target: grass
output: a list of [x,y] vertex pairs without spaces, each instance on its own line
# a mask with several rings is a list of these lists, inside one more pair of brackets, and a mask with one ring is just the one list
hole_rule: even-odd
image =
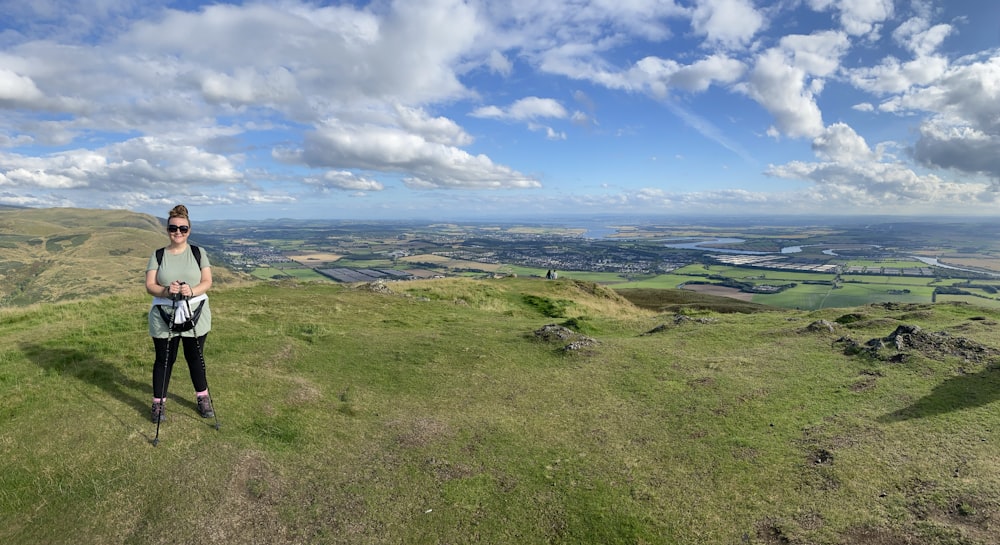
[[[223,287],[212,292],[213,323],[205,358],[222,430],[197,417],[183,361],[175,371],[158,448],[150,445],[155,428],[148,420],[151,343],[146,335],[144,295],[124,293],[92,301],[0,310],[0,543],[455,543],[848,544],[861,543],[984,544],[1000,541],[1000,468],[996,462],[1000,376],[993,358],[978,362],[919,352],[900,365],[846,355],[834,341],[846,336],[864,343],[907,323],[997,347],[1000,310],[962,304],[916,305],[888,304],[814,311],[721,312],[705,307],[685,306],[686,321],[674,320],[675,308],[642,309],[608,288],[579,280],[505,279],[488,281],[453,279],[390,284],[392,295],[332,284],[287,282]],[[551,322],[583,326],[597,344],[572,352],[533,333]],[[807,327],[820,319],[836,324],[831,332]]]

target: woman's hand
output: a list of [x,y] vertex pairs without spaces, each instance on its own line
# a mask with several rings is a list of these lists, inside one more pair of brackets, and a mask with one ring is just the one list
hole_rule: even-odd
[[188,284],[184,282],[180,281],[174,281],[169,285],[168,290],[171,296],[179,295],[182,297],[193,297],[193,291],[192,287]]
[[182,297],[186,297],[188,298],[193,296],[193,291],[192,287],[188,284],[184,282],[179,282],[179,292]]

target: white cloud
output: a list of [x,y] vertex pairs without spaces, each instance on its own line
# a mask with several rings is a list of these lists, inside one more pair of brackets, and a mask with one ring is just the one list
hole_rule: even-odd
[[[545,118],[558,119],[565,119],[571,117],[570,113],[556,100],[536,97],[527,97],[516,101],[505,109],[495,106],[486,106],[475,109],[470,115],[474,117],[504,120],[525,121],[529,130],[545,132],[547,140],[565,140],[567,137],[566,133],[536,122],[536,120]],[[572,114],[572,119],[576,122],[581,122],[580,111]]]
[[823,134],[814,140],[813,149],[823,162],[794,161],[781,165],[770,165],[765,174],[779,178],[809,181],[814,185],[805,193],[812,202],[841,206],[847,205],[868,209],[880,208],[885,211],[912,210],[921,209],[938,212],[959,210],[973,201],[988,202],[994,198],[989,184],[968,182],[964,183],[948,181],[934,174],[919,174],[902,162],[888,160],[880,151],[874,150],[850,127],[841,122],[827,128]]
[[[89,202],[115,206],[157,201],[181,191],[199,203],[284,202],[325,189],[370,194],[370,200],[389,199],[391,183],[415,189],[537,189],[541,181],[519,170],[551,172],[551,167],[493,137],[475,141],[460,122],[470,103],[482,104],[471,116],[518,122],[554,142],[568,139],[561,122],[589,128],[588,139],[627,132],[648,138],[648,127],[616,117],[621,106],[663,108],[698,135],[754,163],[760,152],[797,154],[811,141],[818,160],[771,167],[770,173],[813,182],[816,191],[770,198],[739,190],[666,195],[670,203],[755,202],[762,205],[884,201],[899,190],[901,202],[920,203],[936,194],[949,203],[959,194],[984,199],[979,180],[1000,174],[995,152],[1000,146],[1000,53],[961,50],[968,22],[950,15],[946,25],[935,22],[950,5],[926,1],[858,0],[795,0],[768,3],[751,0],[557,0],[553,2],[438,0],[320,3],[298,0],[198,3],[109,1],[87,4],[66,0],[0,1],[0,11],[11,21],[0,35],[0,151],[0,202]],[[755,148],[764,130],[793,151]],[[890,144],[936,177],[881,153]],[[622,206],[656,201],[654,193],[624,193]],[[878,132],[861,124],[825,126],[824,119],[879,121]],[[898,141],[869,146],[866,137],[891,131]],[[948,176],[965,172],[975,181],[951,187]],[[662,149],[642,153],[666,158],[684,150]],[[488,153],[502,153],[509,165],[499,164]],[[850,95],[835,95],[847,85],[855,86]],[[563,106],[575,97],[580,111]]]
[[815,138],[813,142],[813,151],[821,158],[841,164],[867,163],[878,160],[864,139],[860,136],[849,126],[843,123],[836,123],[826,128],[823,134]]
[[879,66],[857,68],[848,72],[850,79],[855,86],[869,92],[882,95],[900,93],[906,91],[914,86],[927,85],[943,75],[948,67],[948,62],[944,57],[926,56],[904,63],[893,57],[885,58]]
[[307,165],[316,168],[360,169],[364,170],[410,174],[404,181],[408,187],[423,189],[520,189],[540,187],[540,182],[505,166],[494,164],[486,155],[473,155],[456,147],[428,140],[420,136],[391,127],[377,126],[353,126],[331,123],[307,135],[301,159]]
[[568,117],[568,112],[558,101],[551,99],[535,97],[526,97],[517,101],[511,105],[507,111],[507,115],[512,119],[521,120],[543,118],[553,118],[562,119]]
[[405,130],[419,135],[431,142],[448,145],[465,146],[473,143],[473,138],[453,120],[445,117],[431,117],[427,112],[420,108],[413,108],[397,105],[396,112],[399,126]]
[[927,86],[913,89],[887,102],[887,108],[897,111],[922,111],[934,113],[953,124],[966,124],[994,135],[1000,133],[1000,53],[996,53],[985,59],[967,59],[963,62],[954,64]]
[[513,71],[513,63],[501,52],[494,49],[489,53],[488,66],[494,72],[504,76],[509,76]]
[[0,154],[0,172],[5,178],[5,184],[26,188],[86,188],[103,191],[133,190],[138,187],[163,190],[181,188],[187,185],[222,184],[241,183],[242,177],[230,160],[220,155],[210,154],[191,146],[179,145],[147,137],[141,137],[96,150],[76,149],[40,157],[34,157],[12,154]]
[[757,60],[749,76],[746,88],[748,95],[769,111],[774,117],[776,128],[780,133],[795,137],[813,137],[819,135],[823,130],[822,114],[815,101],[814,93],[806,84],[807,72],[788,63],[785,54],[778,50],[772,49],[762,54]]
[[656,57],[646,57],[640,60],[624,76],[623,81],[628,82],[627,88],[642,89],[659,99],[668,95],[671,89],[675,88],[691,92],[702,92],[714,83],[728,84],[737,81],[747,69],[740,61],[721,55],[713,55],[689,65],[682,65],[673,60]]
[[778,46],[765,51],[758,56],[745,84],[738,87],[771,113],[776,124],[768,129],[768,134],[775,137],[783,134],[793,137],[816,137],[824,131],[821,111],[816,101],[825,84],[823,77],[829,76],[838,70],[842,58],[848,50],[849,42],[843,32],[825,31],[807,35],[791,35],[781,38]]
[[926,85],[909,87],[904,92],[885,101],[879,106],[882,111],[900,114],[926,113],[931,116],[920,123],[919,136],[913,147],[913,157],[926,167],[952,169],[956,171],[1000,177],[1000,161],[995,160],[1000,146],[1000,55],[995,52],[985,58],[967,57],[949,67]]
[[932,26],[923,18],[911,18],[899,26],[893,33],[893,38],[904,47],[912,52],[918,57],[928,56],[936,52],[943,42],[953,31],[953,27],[949,24],[939,24]]
[[843,28],[847,33],[856,36],[877,32],[880,28],[880,24],[891,18],[894,13],[894,0],[808,0],[808,4],[815,10],[822,11],[832,9],[838,12],[838,17]]
[[364,192],[384,190],[384,185],[376,180],[355,174],[354,172],[339,170],[341,171],[328,171],[320,178],[311,178],[307,179],[307,183],[318,186],[324,189],[332,189],[346,191],[357,191]]
[[0,68],[0,106],[5,105],[16,107],[28,107],[39,102],[44,97],[31,78],[17,74],[12,71]]
[[824,31],[808,35],[789,35],[781,38],[780,47],[790,65],[801,69],[807,74],[815,76],[828,76],[839,69],[842,57],[847,53],[850,45],[849,39],[844,33],[835,31]]
[[699,0],[696,4],[692,17],[692,27],[697,34],[705,36],[708,42],[730,48],[744,45],[749,42],[764,25],[764,18],[750,0]]

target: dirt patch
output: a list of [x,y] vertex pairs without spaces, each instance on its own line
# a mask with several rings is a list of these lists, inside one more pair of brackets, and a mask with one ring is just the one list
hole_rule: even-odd
[[310,254],[292,255],[286,256],[291,260],[303,265],[310,266],[315,266],[322,263],[328,263],[340,260],[343,256],[339,254],[327,253],[308,253]]
[[322,392],[318,386],[310,380],[300,377],[291,377],[290,379],[294,387],[287,397],[287,402],[291,405],[303,405],[315,402],[321,398]]
[[290,543],[294,542],[289,530],[281,521],[279,509],[284,493],[285,485],[280,476],[273,471],[262,453],[251,451],[243,454],[234,464],[227,483],[218,499],[218,504],[208,511],[203,520],[192,522],[199,528],[196,534],[203,536],[203,541],[209,543],[262,543],[262,537],[266,537],[266,543]]
[[727,297],[748,302],[752,302],[753,294],[743,292],[738,289],[729,287],[709,284],[685,284],[682,289],[710,295]]
[[843,545],[919,545],[923,543],[922,539],[907,532],[881,527],[866,525],[851,528],[842,533],[840,543]]
[[404,421],[397,420],[388,424],[396,431],[396,443],[405,448],[418,448],[425,447],[443,439],[451,437],[452,431],[446,422],[432,418],[416,418],[412,420]]
[[[756,534],[757,539],[762,543],[768,545],[777,545],[792,544],[791,540],[785,533],[779,522],[773,519],[766,519],[758,522],[755,526]],[[743,542],[748,543],[749,536],[744,536]]]

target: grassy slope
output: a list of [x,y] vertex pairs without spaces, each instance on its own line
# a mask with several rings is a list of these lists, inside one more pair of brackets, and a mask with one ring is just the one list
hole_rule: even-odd
[[[607,289],[579,282],[514,279],[483,281],[457,279],[389,284],[404,297],[327,284],[279,284],[220,288],[212,296],[214,326],[206,354],[222,430],[197,418],[184,365],[176,369],[159,447],[149,445],[155,428],[147,421],[151,349],[145,330],[146,297],[128,291],[91,303],[54,304],[0,312],[0,543],[684,543],[871,543],[984,544],[1000,542],[998,447],[1000,374],[993,365],[914,355],[906,364],[888,364],[847,356],[833,341],[845,335],[863,342],[910,323],[1000,347],[996,326],[1000,313],[965,305],[913,306],[886,305],[814,312],[719,313],[685,308],[689,320],[639,309]],[[543,325],[569,321],[600,343],[569,354],[532,334]],[[806,330],[818,318],[833,320],[850,311],[859,315],[833,332]]]
[[[118,210],[60,209],[22,209],[0,208],[0,306],[22,306],[31,304],[89,298],[96,294],[117,292],[125,286],[141,284],[145,267],[153,249],[165,245],[168,241],[160,221],[148,215]],[[218,282],[234,282],[233,275],[217,266],[212,268]],[[197,230],[191,240],[197,244]]]

